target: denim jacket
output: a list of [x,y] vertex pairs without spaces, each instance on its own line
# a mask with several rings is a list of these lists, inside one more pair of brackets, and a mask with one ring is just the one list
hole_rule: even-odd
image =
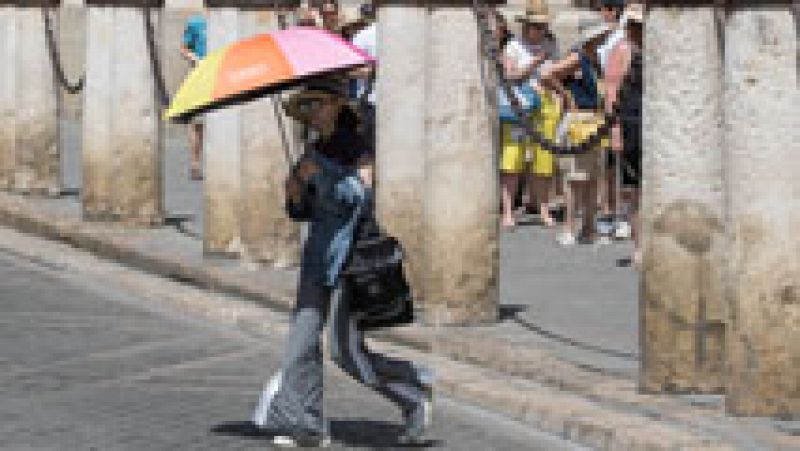
[[312,189],[304,191],[309,198],[303,201],[310,207],[306,217],[294,208],[298,207],[292,203],[287,206],[289,216],[297,220],[309,221],[309,233],[302,253],[301,278],[329,287],[335,286],[343,266],[349,254],[356,225],[362,211],[371,195],[361,182],[355,168],[340,165],[315,151],[309,157],[321,168],[308,182]]

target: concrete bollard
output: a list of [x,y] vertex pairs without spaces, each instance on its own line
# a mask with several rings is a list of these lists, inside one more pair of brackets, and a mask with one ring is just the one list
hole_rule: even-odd
[[425,118],[426,92],[425,88],[427,13],[423,8],[386,5],[379,10],[378,33],[379,66],[375,89],[377,104],[376,197],[377,214],[389,233],[397,237],[403,243],[408,255],[407,272],[415,299],[424,302],[425,248],[424,231],[424,191],[426,147],[425,142]]
[[[16,153],[16,74],[16,64],[3,64],[0,68],[0,190],[10,190],[13,184]],[[16,9],[9,5],[0,5],[0,61],[16,61]]]
[[[210,254],[237,256],[282,267],[294,266],[299,260],[300,227],[287,217],[283,209],[284,198],[283,185],[290,168],[284,148],[282,134],[272,98],[265,98],[234,108],[207,114],[205,148],[205,221],[204,250]],[[209,46],[211,50],[252,35],[278,29],[277,16],[272,11],[234,8],[231,1],[224,7],[211,9],[209,15]],[[293,140],[293,133],[289,119],[282,120],[286,140]]]
[[58,196],[61,191],[60,156],[58,138],[58,89],[48,52],[42,8],[16,6],[16,56],[15,60],[16,76],[16,112],[15,137],[16,143],[14,167],[13,190],[21,193],[52,196]]
[[[163,203],[161,123],[151,61],[148,49],[143,10],[139,7],[90,5],[87,14],[87,46],[83,138],[83,176],[82,199],[84,217],[89,220],[110,220],[141,225],[155,225],[163,222]],[[159,14],[155,8],[151,14],[157,37],[159,28]]]
[[[292,120],[284,116],[277,96],[273,99],[267,98],[242,106],[242,142],[241,146],[242,176],[242,238],[245,257],[251,260],[267,263],[279,267],[287,267],[299,264],[300,226],[288,218],[284,210],[284,183],[289,173],[290,163],[284,144],[294,149]],[[277,15],[271,11],[257,11],[247,10],[241,12],[242,37],[279,28]]]
[[[204,165],[204,251],[210,255],[237,256],[241,254],[242,179],[241,156],[242,150],[241,133],[243,121],[241,108],[229,108],[209,113],[205,116]],[[227,7],[213,9],[209,12],[208,25],[208,45],[210,52],[237,40],[241,37],[240,16],[236,8]]]
[[722,262],[725,246],[723,223],[721,128],[721,58],[713,7],[653,7],[648,16],[645,34],[645,94],[643,106],[643,142],[642,231],[643,265],[640,296],[641,340],[641,389],[648,392],[718,392],[723,391],[724,331]]
[[497,165],[492,120],[494,116],[482,83],[476,19],[470,7],[452,5],[423,7],[400,3],[382,3],[379,11],[377,105],[377,212],[388,230],[402,241],[407,250],[409,275],[421,318],[430,325],[469,324],[494,321],[497,317],[498,283]]
[[727,205],[727,231],[730,241],[730,330],[727,341],[727,411],[736,415],[800,417],[800,258],[800,162],[797,157],[800,128],[798,108],[797,41],[795,22],[790,5],[734,9],[729,13],[725,33],[725,142],[728,154],[726,173]]
[[423,314],[425,321],[432,324],[468,324],[495,321],[497,317],[499,255],[497,202],[498,174],[492,121],[496,115],[488,104],[480,72],[481,65],[475,15],[469,7],[448,7],[429,9],[428,45],[426,59],[427,69],[425,161],[424,210],[427,265]]

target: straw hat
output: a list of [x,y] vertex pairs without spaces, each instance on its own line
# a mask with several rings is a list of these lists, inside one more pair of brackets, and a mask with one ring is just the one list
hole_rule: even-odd
[[347,95],[347,91],[343,81],[335,78],[323,78],[308,82],[301,90],[289,96],[289,98],[282,102],[285,113],[290,117],[302,123],[308,123],[310,112],[308,106],[313,102],[328,102],[335,99],[341,99],[346,101]]
[[525,24],[529,23],[534,24],[549,24],[550,20],[549,8],[546,0],[527,0],[524,15],[519,15],[515,17],[515,21]]

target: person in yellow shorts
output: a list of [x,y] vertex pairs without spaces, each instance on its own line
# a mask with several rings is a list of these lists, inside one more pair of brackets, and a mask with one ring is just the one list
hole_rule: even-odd
[[[513,213],[513,198],[523,174],[531,174],[530,190],[531,197],[537,199],[541,206],[542,219],[545,224],[553,224],[547,207],[548,199],[549,181],[553,174],[553,157],[540,148],[532,146],[522,127],[513,124],[502,123],[502,152],[500,168],[501,172],[503,218],[502,223],[504,227],[513,227],[516,223]],[[530,9],[522,16],[518,16],[516,20],[522,24],[521,39],[512,39],[506,44],[503,54],[503,62],[506,79],[519,83],[529,83],[535,87],[539,67],[555,54],[555,46],[549,28],[549,16],[544,4],[538,9]],[[552,115],[552,101],[549,105],[542,97],[542,107],[529,118],[538,128],[544,125],[544,118]],[[529,160],[532,166],[528,170]],[[552,127],[555,132],[555,122]]]

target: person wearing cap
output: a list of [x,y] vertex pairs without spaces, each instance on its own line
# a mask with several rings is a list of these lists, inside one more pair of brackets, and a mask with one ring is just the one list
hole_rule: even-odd
[[[501,179],[502,185],[502,223],[505,228],[515,227],[516,223],[513,213],[513,201],[520,179],[526,169],[529,147],[532,152],[532,162],[529,182],[530,198],[538,201],[542,220],[545,225],[552,225],[553,221],[549,213],[549,199],[550,181],[553,174],[553,159],[551,154],[538,146],[528,146],[528,140],[522,128],[509,124],[503,124],[502,131]],[[556,49],[555,43],[549,28],[549,17],[545,5],[540,8],[527,10],[525,14],[515,19],[522,25],[521,39],[510,38],[505,46],[503,54],[504,74],[507,80],[520,84],[529,83],[537,90],[542,101],[542,108],[530,118],[524,119],[536,122],[537,128],[543,128],[544,122],[551,121],[555,109],[552,99],[540,89],[537,82],[539,68],[546,61],[555,57]]]
[[365,152],[366,146],[358,132],[358,115],[349,105],[345,85],[340,81],[324,80],[315,82],[288,99],[284,106],[286,114],[312,128],[319,137],[293,171],[286,184],[288,215],[294,219],[310,223],[308,235],[303,248],[296,304],[281,369],[265,387],[253,417],[253,424],[273,434],[273,443],[284,446],[325,446],[331,441],[323,416],[323,368],[321,334],[330,309],[330,352],[333,360],[342,370],[400,407],[405,422],[400,442],[413,444],[421,439],[430,423],[432,391],[432,373],[418,364],[397,359],[390,359],[367,348],[357,313],[350,311],[350,291],[341,274],[352,247],[356,226],[363,212],[371,208],[372,188],[371,156]]
[[[568,143],[575,144],[583,141],[596,132],[602,122],[602,116],[598,113],[600,106],[600,99],[597,85],[597,47],[605,38],[610,30],[606,24],[595,20],[585,20],[580,23],[581,40],[570,52],[567,56],[542,70],[541,83],[560,93],[565,100],[568,110],[559,126],[562,135],[566,134]],[[599,149],[595,148],[583,154],[559,157],[559,167],[564,174],[566,213],[562,230],[557,236],[558,243],[567,246],[572,245],[579,239],[586,242],[593,242],[595,235],[595,226],[597,186],[600,154]],[[575,236],[577,211],[583,209],[583,221],[581,231]]]

